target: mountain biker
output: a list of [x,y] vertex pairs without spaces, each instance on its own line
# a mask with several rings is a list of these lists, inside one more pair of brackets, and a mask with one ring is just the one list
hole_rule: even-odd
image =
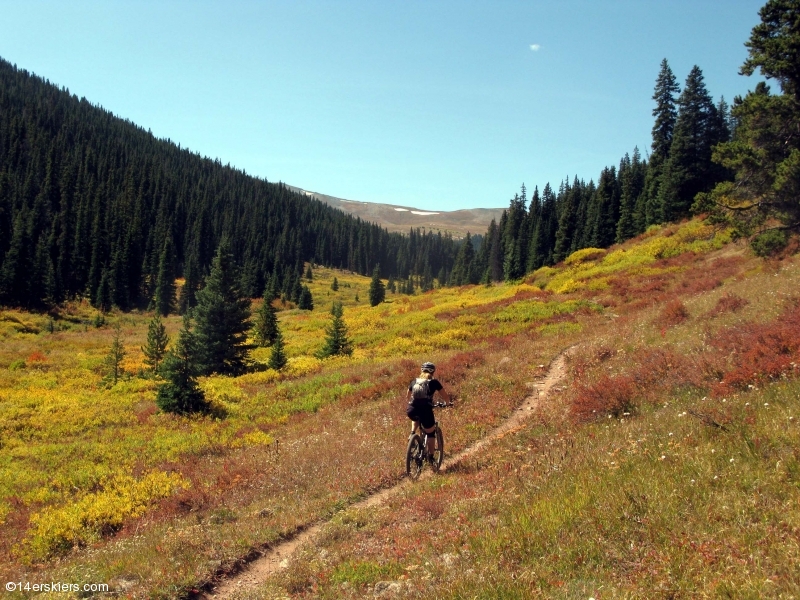
[[[432,378],[436,368],[433,363],[426,362],[421,365],[421,372],[418,378],[411,381],[408,387],[407,398],[408,404],[406,412],[408,417],[412,420],[412,435],[419,423],[427,435],[435,432],[435,420],[433,410],[433,395],[438,391],[446,402],[451,402],[450,397],[438,379]],[[429,435],[427,439],[427,449],[428,459],[432,461],[435,448],[435,436]]]

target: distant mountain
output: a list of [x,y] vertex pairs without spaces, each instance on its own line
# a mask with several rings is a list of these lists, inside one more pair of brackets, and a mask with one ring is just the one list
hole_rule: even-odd
[[435,232],[449,233],[457,238],[464,237],[467,233],[484,235],[492,219],[499,221],[504,208],[488,208],[466,209],[454,211],[425,211],[412,207],[368,202],[343,199],[287,185],[288,188],[316,199],[345,212],[359,217],[363,220],[374,223],[392,232],[407,232],[413,227]]

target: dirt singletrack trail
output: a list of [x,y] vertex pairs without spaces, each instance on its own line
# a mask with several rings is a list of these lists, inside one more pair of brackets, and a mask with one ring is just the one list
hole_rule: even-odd
[[[262,555],[243,567],[242,570],[218,582],[216,586],[196,597],[205,600],[226,600],[235,595],[240,596],[248,590],[256,588],[272,575],[287,567],[289,560],[297,548],[315,539],[328,521],[312,524],[266,550]],[[480,440],[457,454],[446,458],[440,470],[446,472],[462,460],[480,451],[491,442],[523,427],[525,422],[534,412],[541,402],[547,399],[554,387],[563,379],[566,372],[566,357],[573,348],[567,348],[553,359],[544,377],[531,383],[532,391],[504,422]],[[350,506],[346,510],[372,507],[380,504],[406,487],[414,483],[408,479],[404,479],[395,485],[375,493],[361,501]],[[433,474],[427,469],[421,477],[429,477]]]

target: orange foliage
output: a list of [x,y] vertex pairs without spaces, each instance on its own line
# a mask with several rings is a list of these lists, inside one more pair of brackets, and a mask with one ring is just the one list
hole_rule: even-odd
[[658,324],[664,327],[669,327],[677,325],[685,321],[689,318],[689,313],[682,301],[676,298],[667,303],[657,320]]
[[47,358],[44,354],[39,351],[33,351],[28,357],[26,362],[31,363],[41,363],[46,362]]

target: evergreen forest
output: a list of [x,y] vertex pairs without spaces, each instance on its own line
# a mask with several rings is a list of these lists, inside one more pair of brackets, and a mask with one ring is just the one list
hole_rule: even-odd
[[[87,297],[99,310],[155,307],[163,314],[192,307],[221,240],[227,238],[241,275],[240,289],[246,297],[258,297],[266,287],[290,295],[302,276],[305,261],[370,275],[379,262],[383,275],[406,279],[414,275],[432,281],[431,273],[450,272],[457,245],[448,235],[411,230],[408,235],[397,234],[347,215],[320,202],[189,151],[168,140],[157,139],[150,132],[9,63],[0,59],[0,304],[40,309],[75,297]],[[180,299],[175,298],[174,279],[186,279]]]
[[548,182],[540,193],[537,186],[529,197],[525,184],[511,200],[499,223],[491,222],[480,249],[476,252],[467,239],[458,252],[450,281],[457,284],[513,280],[541,267],[556,264],[578,250],[591,247],[602,248],[633,238],[651,226],[688,217],[697,193],[709,193],[718,184],[732,178],[731,171],[712,161],[714,147],[730,140],[735,123],[724,97],[715,104],[705,85],[701,68],[694,66],[681,90],[667,60],[663,59],[655,86],[651,153],[645,159],[638,148],[624,155],[618,165],[604,168],[596,181],[564,178],[556,191]]

